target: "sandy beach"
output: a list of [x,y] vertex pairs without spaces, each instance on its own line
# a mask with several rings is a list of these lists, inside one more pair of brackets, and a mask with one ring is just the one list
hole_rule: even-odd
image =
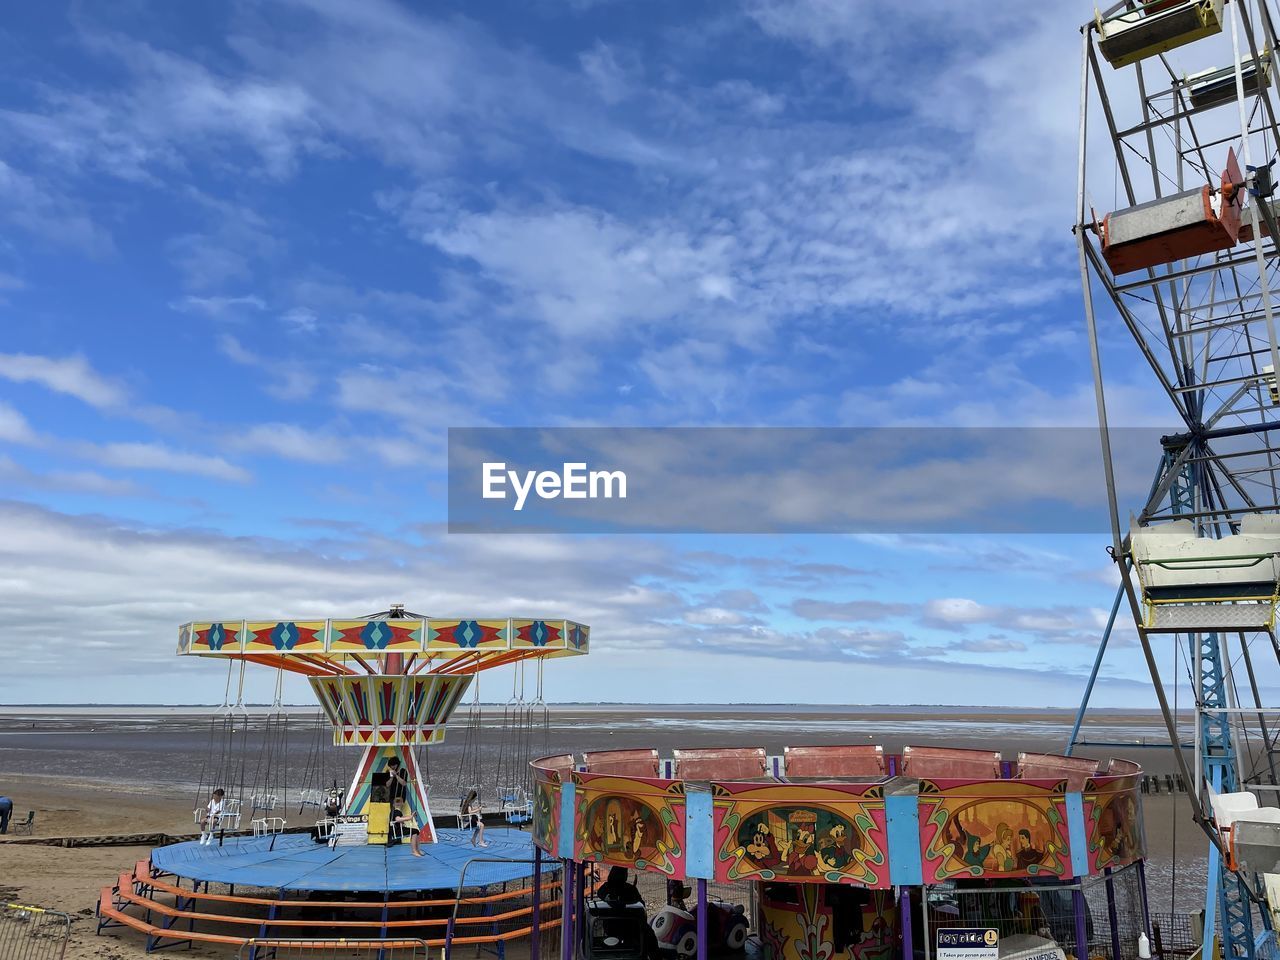
[[[40,715],[11,708],[0,716],[0,792],[13,797],[17,817],[35,809],[38,837],[67,837],[150,832],[192,833],[192,786],[202,759],[207,723],[197,712],[152,723],[135,717]],[[998,748],[1011,760],[1019,750],[1060,752],[1071,717],[1060,713],[991,714],[966,711],[921,713],[844,711],[815,708],[740,708],[571,707],[555,709],[547,734],[549,753],[652,745],[668,756],[672,747],[757,744],[778,753],[785,744],[877,742],[896,752],[905,743]],[[144,956],[142,937],[118,929],[95,937],[93,911],[100,888],[149,853],[149,847],[63,847],[0,842],[0,897],[65,911],[73,916],[73,957],[135,958]],[[1184,795],[1160,794],[1144,798],[1152,911],[1194,910],[1203,882],[1205,842],[1190,820],[1190,805]],[[1150,716],[1115,714],[1096,716],[1089,729],[1110,739],[1123,735],[1158,737],[1162,730]],[[1132,756],[1153,772],[1172,769],[1168,750],[1111,748],[1077,749],[1086,756]],[[430,769],[445,782],[462,756],[460,730],[453,730],[454,741],[432,749]],[[485,754],[500,749],[499,727],[486,728]],[[334,761],[351,762],[351,751],[334,750]],[[188,956],[228,956],[196,949]]]

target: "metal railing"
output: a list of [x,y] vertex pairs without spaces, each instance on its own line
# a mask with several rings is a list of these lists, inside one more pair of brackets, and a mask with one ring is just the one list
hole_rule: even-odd
[[1147,926],[1140,880],[1135,863],[1103,876],[1089,876],[1081,882],[1024,881],[1008,880],[973,887],[965,883],[945,883],[925,888],[925,956],[931,955],[935,931],[941,928],[972,928],[997,930],[1001,938],[1023,937],[1028,944],[1040,941],[1054,941],[1065,953],[1109,960],[1137,960],[1138,938]]
[[[464,956],[471,956],[473,949],[484,948],[497,954],[499,958],[506,958],[508,943],[519,942],[525,944],[533,960],[559,957],[561,944],[562,892],[559,861],[554,859],[528,860],[477,857],[469,860],[463,865],[453,907],[446,929],[443,960],[452,960],[460,948],[468,948]],[[509,886],[503,879],[513,863],[528,864],[536,870],[536,877],[529,879],[529,885],[496,902],[482,898],[464,896],[464,891]]]
[[5,903],[0,910],[0,960],[63,960],[70,934],[70,916],[65,913],[22,904]]
[[425,941],[411,938],[377,939],[345,939],[341,938],[299,939],[256,938],[245,942],[238,952],[238,960],[428,960],[429,948]]

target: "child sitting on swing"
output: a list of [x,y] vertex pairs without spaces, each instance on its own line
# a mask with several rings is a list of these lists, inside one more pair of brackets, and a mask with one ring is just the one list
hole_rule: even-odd
[[201,824],[201,835],[199,843],[204,846],[212,843],[213,837],[221,822],[224,806],[224,790],[219,788],[214,790],[208,803]]
[[[412,856],[422,857],[421,843],[430,839],[430,824],[425,824],[419,828],[407,800],[401,799],[397,804],[396,811],[397,815],[393,817],[392,823],[405,826],[406,830],[411,832],[410,844]],[[392,842],[389,837],[388,843]]]

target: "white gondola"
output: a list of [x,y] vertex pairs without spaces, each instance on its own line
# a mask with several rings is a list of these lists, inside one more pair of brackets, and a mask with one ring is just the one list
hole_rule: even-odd
[[314,807],[318,808],[322,806],[325,798],[324,792],[318,789],[307,789],[300,792],[299,805],[300,809],[304,809],[307,807]]
[[[241,800],[224,800],[221,813],[218,818],[218,828],[224,830],[238,830],[240,826],[241,812]],[[193,812],[193,821],[197,826],[202,824],[207,812],[207,807],[202,806],[196,808]]]
[[1222,28],[1224,0],[1149,0],[1132,9],[1119,4],[1120,10],[1108,16],[1098,15],[1096,22],[1099,36],[1097,49],[1113,67],[1125,66],[1220,32]]
[[1165,631],[1208,631],[1224,629],[1268,629],[1272,624],[1280,592],[1280,516],[1256,514],[1243,517],[1238,534],[1217,538],[1198,537],[1191,520],[1179,520],[1146,527],[1132,526],[1130,539],[1133,561],[1142,587],[1147,629]]
[[278,795],[267,793],[262,794],[256,794],[251,797],[252,806],[255,811],[268,811],[276,809],[280,804],[280,799]]
[[1251,873],[1280,873],[1280,809],[1272,807],[1260,807],[1256,796],[1249,792],[1220,793],[1211,793],[1210,800],[1215,825],[1223,839],[1230,867],[1247,869]]
[[283,833],[286,827],[286,822],[283,818],[277,817],[265,817],[252,820],[253,834],[255,837],[262,836],[266,836]]
[[[1186,77],[1184,82],[1192,107],[1199,110],[1237,100],[1236,68],[1229,66],[1204,71]],[[1246,97],[1256,96],[1260,89],[1270,87],[1271,55],[1268,49],[1259,55],[1258,60],[1262,68],[1260,75],[1251,54],[1240,60],[1240,72]]]

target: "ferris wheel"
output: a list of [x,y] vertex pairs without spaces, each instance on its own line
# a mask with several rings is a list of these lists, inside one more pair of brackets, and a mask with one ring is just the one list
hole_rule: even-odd
[[[1280,147],[1273,55],[1278,46],[1275,12],[1268,0],[1124,0],[1082,26],[1076,236],[1110,510],[1111,550],[1122,580],[1111,615],[1129,609],[1196,817],[1210,841],[1203,955],[1209,957],[1217,934],[1228,958],[1273,954],[1275,939],[1261,875],[1280,872],[1280,792],[1276,779],[1280,710],[1264,703],[1259,676],[1280,664],[1274,622],[1280,591],[1280,371],[1277,197],[1272,172]],[[1146,367],[1178,427],[1151,450],[1154,479],[1146,502],[1128,503],[1118,492],[1112,456],[1117,444],[1107,406],[1108,386],[1131,377],[1134,361]],[[1191,681],[1196,718],[1188,741],[1169,702],[1180,679]],[[1112,626],[1108,625],[1089,684],[1091,691]]]

